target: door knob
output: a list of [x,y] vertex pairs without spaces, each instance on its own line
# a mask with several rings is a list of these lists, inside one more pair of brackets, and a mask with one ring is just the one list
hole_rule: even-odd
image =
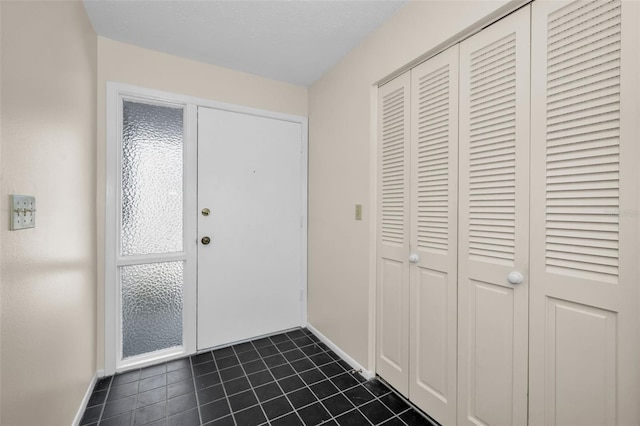
[[419,255],[416,253],[411,253],[409,257],[409,261],[412,263],[418,263],[419,261]]
[[522,274],[516,271],[513,271],[509,273],[507,278],[509,283],[515,285],[519,284],[523,282],[524,278]]
[[202,215],[205,216],[209,216],[211,212],[209,208],[203,208],[201,212]]
[[201,241],[203,245],[208,245],[211,241],[210,237],[206,236],[202,238]]

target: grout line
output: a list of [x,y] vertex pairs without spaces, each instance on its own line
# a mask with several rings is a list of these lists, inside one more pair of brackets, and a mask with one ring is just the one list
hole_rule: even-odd
[[[232,408],[230,404],[230,400],[223,383],[222,377],[220,374],[220,370],[218,367],[217,360],[213,352],[214,351],[208,351],[211,353],[213,360],[214,364],[216,367],[216,373],[220,379],[220,384],[225,396],[226,401],[229,408],[230,416],[236,426],[237,422],[235,421],[235,417],[233,416],[233,412]],[[201,424],[204,424],[202,418],[201,419]],[[223,418],[227,416],[223,416],[219,418]],[[214,421],[219,419],[215,419],[211,421]],[[196,391],[197,393],[197,389],[196,387]],[[195,381],[195,376],[194,379]]]
[[[196,400],[198,416],[199,416],[199,424],[203,424],[202,416],[200,407],[201,405],[199,399],[197,385],[195,380],[196,378],[191,355],[186,359],[188,359],[192,377],[192,381],[194,386],[194,392]],[[168,410],[168,403],[169,399],[168,392],[168,388],[169,384],[167,383],[166,394],[167,406],[167,424],[169,419]],[[167,382],[168,382],[168,371],[167,373]]]
[[[269,424],[269,418],[257,395],[255,391],[255,387],[254,387],[249,379],[249,375],[244,368],[244,366],[240,359],[239,359],[237,354],[235,348],[231,347],[233,351],[235,357],[238,359],[239,365],[245,375],[247,381],[253,394],[256,399],[257,403],[261,410],[263,414],[267,424]],[[266,371],[276,380],[268,369]],[[254,406],[249,407],[244,408],[248,409]],[[235,415],[234,420],[235,422]],[[253,347],[253,342],[252,345]],[[222,377],[221,380],[222,382]],[[242,411],[244,410],[239,410]],[[265,423],[260,423],[263,424]]]

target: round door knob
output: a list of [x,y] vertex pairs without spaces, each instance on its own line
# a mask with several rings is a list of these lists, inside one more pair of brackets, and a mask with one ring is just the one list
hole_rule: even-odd
[[412,263],[417,263],[419,262],[419,258],[418,254],[415,253],[411,253],[409,257],[409,261]]
[[205,216],[209,216],[211,212],[209,208],[203,208],[201,212],[202,215]]
[[516,271],[513,271],[509,273],[507,278],[509,283],[515,285],[519,284],[523,282],[524,278],[522,274]]
[[210,237],[206,236],[202,238],[201,241],[203,245],[208,245],[211,241]]

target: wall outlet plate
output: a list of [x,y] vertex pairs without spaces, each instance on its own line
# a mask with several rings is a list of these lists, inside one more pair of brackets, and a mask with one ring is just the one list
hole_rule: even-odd
[[10,195],[10,230],[17,230],[31,228],[35,228],[35,223],[36,201],[34,196],[16,195]]

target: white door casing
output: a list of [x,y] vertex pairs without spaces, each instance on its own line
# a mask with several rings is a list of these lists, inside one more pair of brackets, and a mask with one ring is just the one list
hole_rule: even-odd
[[[528,294],[529,226],[529,135],[530,9],[526,6],[464,41],[460,45],[459,232],[458,375],[458,424],[527,425]],[[520,273],[524,280],[519,284],[511,284],[507,278],[510,272]]]
[[532,7],[532,89],[531,212],[530,367],[530,425],[625,425],[640,424],[639,404],[638,285],[638,184],[639,52],[638,27],[640,23],[637,1],[607,1],[555,2],[535,1]]
[[411,87],[410,238],[411,252],[418,255],[416,262],[410,265],[410,323],[409,344],[410,350],[409,395],[412,402],[442,424],[456,424],[457,316],[457,256],[458,140],[458,46],[456,45],[411,70]]
[[376,372],[386,380],[403,395],[408,396],[409,384],[409,260],[409,179],[410,95],[410,73],[406,72],[378,89],[378,163],[377,182],[379,206],[377,210],[377,224],[376,323]]
[[[304,325],[306,308],[306,122],[200,107],[198,113],[198,240],[206,236],[212,240],[207,246],[199,242],[198,251],[198,349],[214,347]],[[205,207],[211,210],[207,217],[200,213]]]

